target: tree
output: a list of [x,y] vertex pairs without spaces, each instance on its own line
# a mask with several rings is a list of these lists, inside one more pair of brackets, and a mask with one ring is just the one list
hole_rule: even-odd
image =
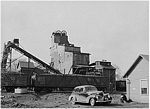
[[120,67],[114,64],[112,65],[115,69],[116,67],[116,80],[122,80],[123,78],[123,73],[124,75],[123,71],[119,68]]

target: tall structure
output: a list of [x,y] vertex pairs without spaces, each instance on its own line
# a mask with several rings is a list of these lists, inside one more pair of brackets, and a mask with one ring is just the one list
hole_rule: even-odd
[[66,74],[73,74],[75,71],[74,66],[77,65],[89,65],[89,55],[91,54],[87,53],[82,53],[80,49],[81,48],[73,45],[75,44],[70,44],[68,40],[67,32],[63,30],[64,31],[61,31],[57,30],[57,31],[52,33],[51,40],[50,54],[51,58],[51,65],[54,69],[58,69],[61,73]]

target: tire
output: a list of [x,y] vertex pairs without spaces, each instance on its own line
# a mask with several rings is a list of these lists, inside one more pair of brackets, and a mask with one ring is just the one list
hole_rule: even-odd
[[41,88],[35,87],[34,90],[36,93],[40,92],[41,90]]
[[70,100],[73,105],[76,103],[75,100],[74,96],[73,98],[72,96],[71,100]]
[[14,89],[10,87],[6,87],[6,91],[9,92],[14,92]]
[[90,104],[91,106],[95,106],[96,104],[96,102],[94,98],[91,98],[90,100]]

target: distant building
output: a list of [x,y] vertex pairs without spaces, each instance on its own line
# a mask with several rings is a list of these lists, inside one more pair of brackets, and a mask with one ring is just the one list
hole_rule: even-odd
[[19,61],[17,65],[17,71],[21,72],[22,73],[32,73],[33,72],[35,67],[33,62],[31,62]]
[[95,62],[90,64],[89,66],[94,66],[94,73],[98,74],[100,76],[105,78],[106,79],[105,82],[108,83],[107,90],[109,90],[111,93],[111,91],[115,91],[116,89],[116,73],[115,75],[116,68],[113,67],[111,63],[112,62],[102,61],[97,61]]
[[80,49],[81,48],[73,45],[75,44],[70,44],[68,40],[68,37],[66,31],[58,31],[60,30],[57,31],[52,33],[51,40],[50,54],[51,58],[51,64],[50,64],[53,68],[58,69],[61,73],[66,74],[73,74],[74,70],[75,72],[74,66],[77,65],[89,65],[89,55],[91,54],[87,53],[82,53]]
[[123,77],[126,78],[127,82],[126,80],[127,86],[127,97],[133,101],[135,101],[143,103],[149,103],[149,55],[141,55],[143,54],[139,55],[138,57],[129,69],[125,74]]

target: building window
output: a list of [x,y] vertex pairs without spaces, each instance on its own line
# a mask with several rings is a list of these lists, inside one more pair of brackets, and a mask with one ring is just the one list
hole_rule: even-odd
[[141,88],[141,94],[147,94],[147,88]]
[[141,90],[141,95],[148,95],[148,80],[146,79],[142,79],[140,80]]

